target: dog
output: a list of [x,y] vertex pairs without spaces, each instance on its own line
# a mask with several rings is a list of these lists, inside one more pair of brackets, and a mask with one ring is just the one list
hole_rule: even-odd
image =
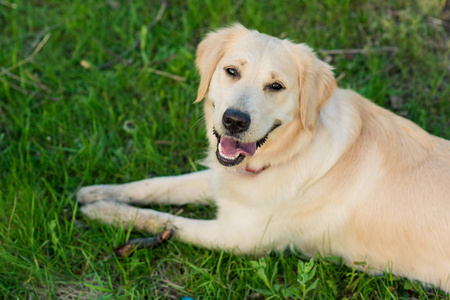
[[[307,255],[340,256],[348,265],[376,273],[388,270],[397,275],[437,286],[450,293],[450,141],[429,134],[410,121],[376,105],[353,91],[338,88],[331,67],[317,57],[310,47],[266,35],[236,24],[208,34],[198,47],[196,63],[201,77],[196,102],[203,101],[209,148],[205,162],[206,170],[184,175],[154,178],[120,185],[96,185],[81,188],[77,194],[82,213],[90,219],[151,232],[171,228],[178,240],[198,246],[257,255],[294,246]],[[189,203],[206,204],[213,200],[217,206],[217,217],[213,220],[196,220],[148,209],[135,207],[129,204],[154,204],[181,205]]]

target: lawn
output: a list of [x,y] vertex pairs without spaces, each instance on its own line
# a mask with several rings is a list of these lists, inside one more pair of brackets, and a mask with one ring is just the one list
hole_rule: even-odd
[[[340,86],[353,89],[383,106],[410,119],[433,134],[450,139],[450,91],[450,7],[443,0],[393,1],[354,1],[346,0],[300,1],[216,0],[170,1],[142,0],[126,1],[104,0],[0,0],[0,299],[179,299],[184,296],[199,299],[434,299],[449,298],[444,293],[391,275],[370,276],[347,267],[336,257],[319,258],[312,261],[295,251],[274,253],[258,258],[202,249],[172,241],[156,248],[140,250],[131,257],[118,259],[112,249],[131,238],[144,237],[145,233],[120,229],[88,221],[81,216],[73,194],[83,185],[127,182],[154,176],[180,174],[202,169],[200,163],[206,144],[201,104],[193,104],[199,79],[194,63],[196,45],[208,31],[237,21],[266,33],[308,44],[318,51],[320,57],[334,66]],[[190,206],[181,208],[158,206],[154,208],[197,218],[213,218],[215,209]]]

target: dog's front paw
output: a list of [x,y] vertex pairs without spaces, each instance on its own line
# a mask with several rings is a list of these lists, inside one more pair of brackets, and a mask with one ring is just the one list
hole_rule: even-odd
[[113,201],[97,201],[92,203],[84,205],[80,208],[81,212],[88,218],[94,220],[101,221],[110,224],[115,224],[128,223],[137,216],[138,209],[129,205],[120,203]]
[[122,193],[120,185],[92,185],[94,186],[89,186],[81,188],[78,192],[76,196],[78,202],[82,204],[86,204],[102,200],[120,200],[122,197]]
[[124,228],[134,227],[140,230],[151,232],[158,232],[169,225],[172,217],[170,214],[159,212],[149,209],[141,209],[127,204],[114,201],[98,201],[89,204],[83,205],[80,209],[84,216],[90,219],[114,225],[120,225],[126,227]]

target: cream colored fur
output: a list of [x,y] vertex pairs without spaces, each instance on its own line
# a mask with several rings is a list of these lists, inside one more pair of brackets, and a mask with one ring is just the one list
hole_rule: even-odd
[[[209,34],[199,45],[196,61],[201,77],[197,101],[204,99],[206,123],[210,148],[206,162],[208,170],[180,176],[154,178],[121,185],[96,185],[82,188],[77,195],[84,214],[90,218],[156,232],[166,226],[175,229],[176,239],[203,247],[232,250],[243,253],[259,254],[293,245],[312,257],[317,254],[341,256],[349,266],[365,261],[364,268],[373,272],[389,270],[395,274],[438,286],[450,292],[450,142],[427,133],[411,122],[377,106],[351,90],[338,89],[330,67],[318,59],[309,47],[272,37],[235,25]],[[276,120],[283,124],[270,133],[266,142],[255,154],[234,167],[223,167],[215,157],[217,142],[213,128],[223,135],[222,114],[231,107],[248,112],[251,116],[251,125],[241,140],[248,143],[262,138]],[[128,203],[177,205],[189,203],[207,204],[208,200],[214,201],[218,208],[216,220],[195,220],[147,209],[133,207]],[[231,66],[239,71],[239,78],[230,78],[223,69]],[[274,82],[283,83],[284,89],[280,91],[267,90],[267,85]],[[262,170],[254,174],[245,169]]]

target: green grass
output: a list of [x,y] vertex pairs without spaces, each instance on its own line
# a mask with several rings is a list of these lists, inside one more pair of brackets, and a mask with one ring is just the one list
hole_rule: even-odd
[[[79,186],[100,183],[122,183],[147,177],[191,172],[202,168],[197,162],[202,158],[206,144],[201,105],[192,105],[199,79],[194,66],[194,55],[197,44],[207,31],[238,21],[266,33],[307,43],[316,49],[370,49],[384,46],[397,47],[399,52],[369,52],[365,54],[320,55],[334,66],[340,85],[356,90],[377,103],[407,117],[434,134],[450,139],[449,33],[450,12],[444,1],[354,1],[336,0],[314,1],[232,1],[218,0],[170,1],[161,18],[151,30],[146,30],[162,5],[159,1],[28,0],[0,1],[0,163],[0,299],[176,299],[186,296],[202,299],[260,299],[299,298],[318,299],[436,299],[449,297],[434,289],[427,289],[391,275],[371,276],[346,267],[337,258],[319,258],[309,266],[298,264],[309,260],[294,251],[270,254],[262,258],[241,256],[198,248],[173,241],[155,249],[140,250],[131,258],[121,259],[111,256],[113,248],[131,238],[145,235],[90,222],[81,217],[73,195]],[[182,214],[191,217],[214,217],[213,209],[187,206]],[[126,54],[121,62],[107,68],[97,68],[133,46],[138,37],[142,42],[137,49]],[[149,72],[149,67],[186,78],[182,81]],[[395,96],[403,101],[399,107],[392,107],[390,99]],[[178,207],[155,207],[176,213]]]

